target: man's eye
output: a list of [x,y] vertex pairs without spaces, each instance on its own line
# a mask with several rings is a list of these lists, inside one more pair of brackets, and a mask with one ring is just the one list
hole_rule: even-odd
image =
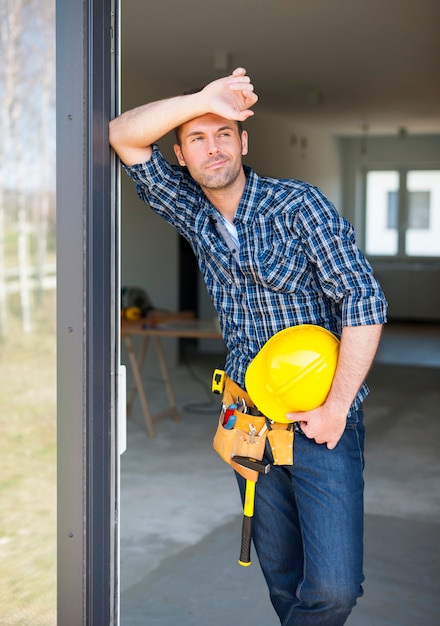
[[200,136],[195,136],[197,137],[193,137],[192,142],[193,143],[199,141],[201,141],[203,138]]

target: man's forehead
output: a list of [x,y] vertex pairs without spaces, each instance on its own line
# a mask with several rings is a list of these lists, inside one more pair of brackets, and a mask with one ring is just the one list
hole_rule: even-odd
[[220,130],[225,129],[238,130],[238,124],[236,121],[227,119],[213,114],[207,114],[193,119],[185,123],[181,127],[181,134],[187,136],[196,133],[202,133],[208,130]]

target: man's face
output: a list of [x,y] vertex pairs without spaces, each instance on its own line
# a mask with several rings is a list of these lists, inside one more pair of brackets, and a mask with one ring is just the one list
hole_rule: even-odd
[[214,190],[219,189],[224,189],[233,184],[242,172],[242,155],[247,154],[247,134],[244,130],[240,136],[237,123],[212,114],[207,114],[183,124],[180,130],[180,145],[176,144],[174,150],[180,165],[187,167],[194,180],[203,188]]

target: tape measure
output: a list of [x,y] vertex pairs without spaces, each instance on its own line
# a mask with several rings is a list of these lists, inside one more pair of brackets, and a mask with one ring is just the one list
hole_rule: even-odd
[[215,369],[213,373],[212,380],[212,385],[211,389],[213,394],[222,394],[224,390],[225,384],[226,374],[224,370],[220,369]]
[[124,309],[122,309],[122,313],[123,319],[127,320],[128,321],[139,321],[143,316],[141,308],[136,306],[131,306],[133,307],[128,307]]

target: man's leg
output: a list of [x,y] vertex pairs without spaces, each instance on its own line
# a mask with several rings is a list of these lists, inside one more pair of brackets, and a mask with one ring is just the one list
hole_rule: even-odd
[[272,467],[270,473],[260,477],[257,484],[253,533],[254,542],[263,572],[269,587],[272,602],[283,626],[307,625],[338,626],[344,624],[362,590],[363,522],[363,450],[364,434],[362,424],[351,421],[335,450],[331,451],[300,434],[295,435],[294,466]]

